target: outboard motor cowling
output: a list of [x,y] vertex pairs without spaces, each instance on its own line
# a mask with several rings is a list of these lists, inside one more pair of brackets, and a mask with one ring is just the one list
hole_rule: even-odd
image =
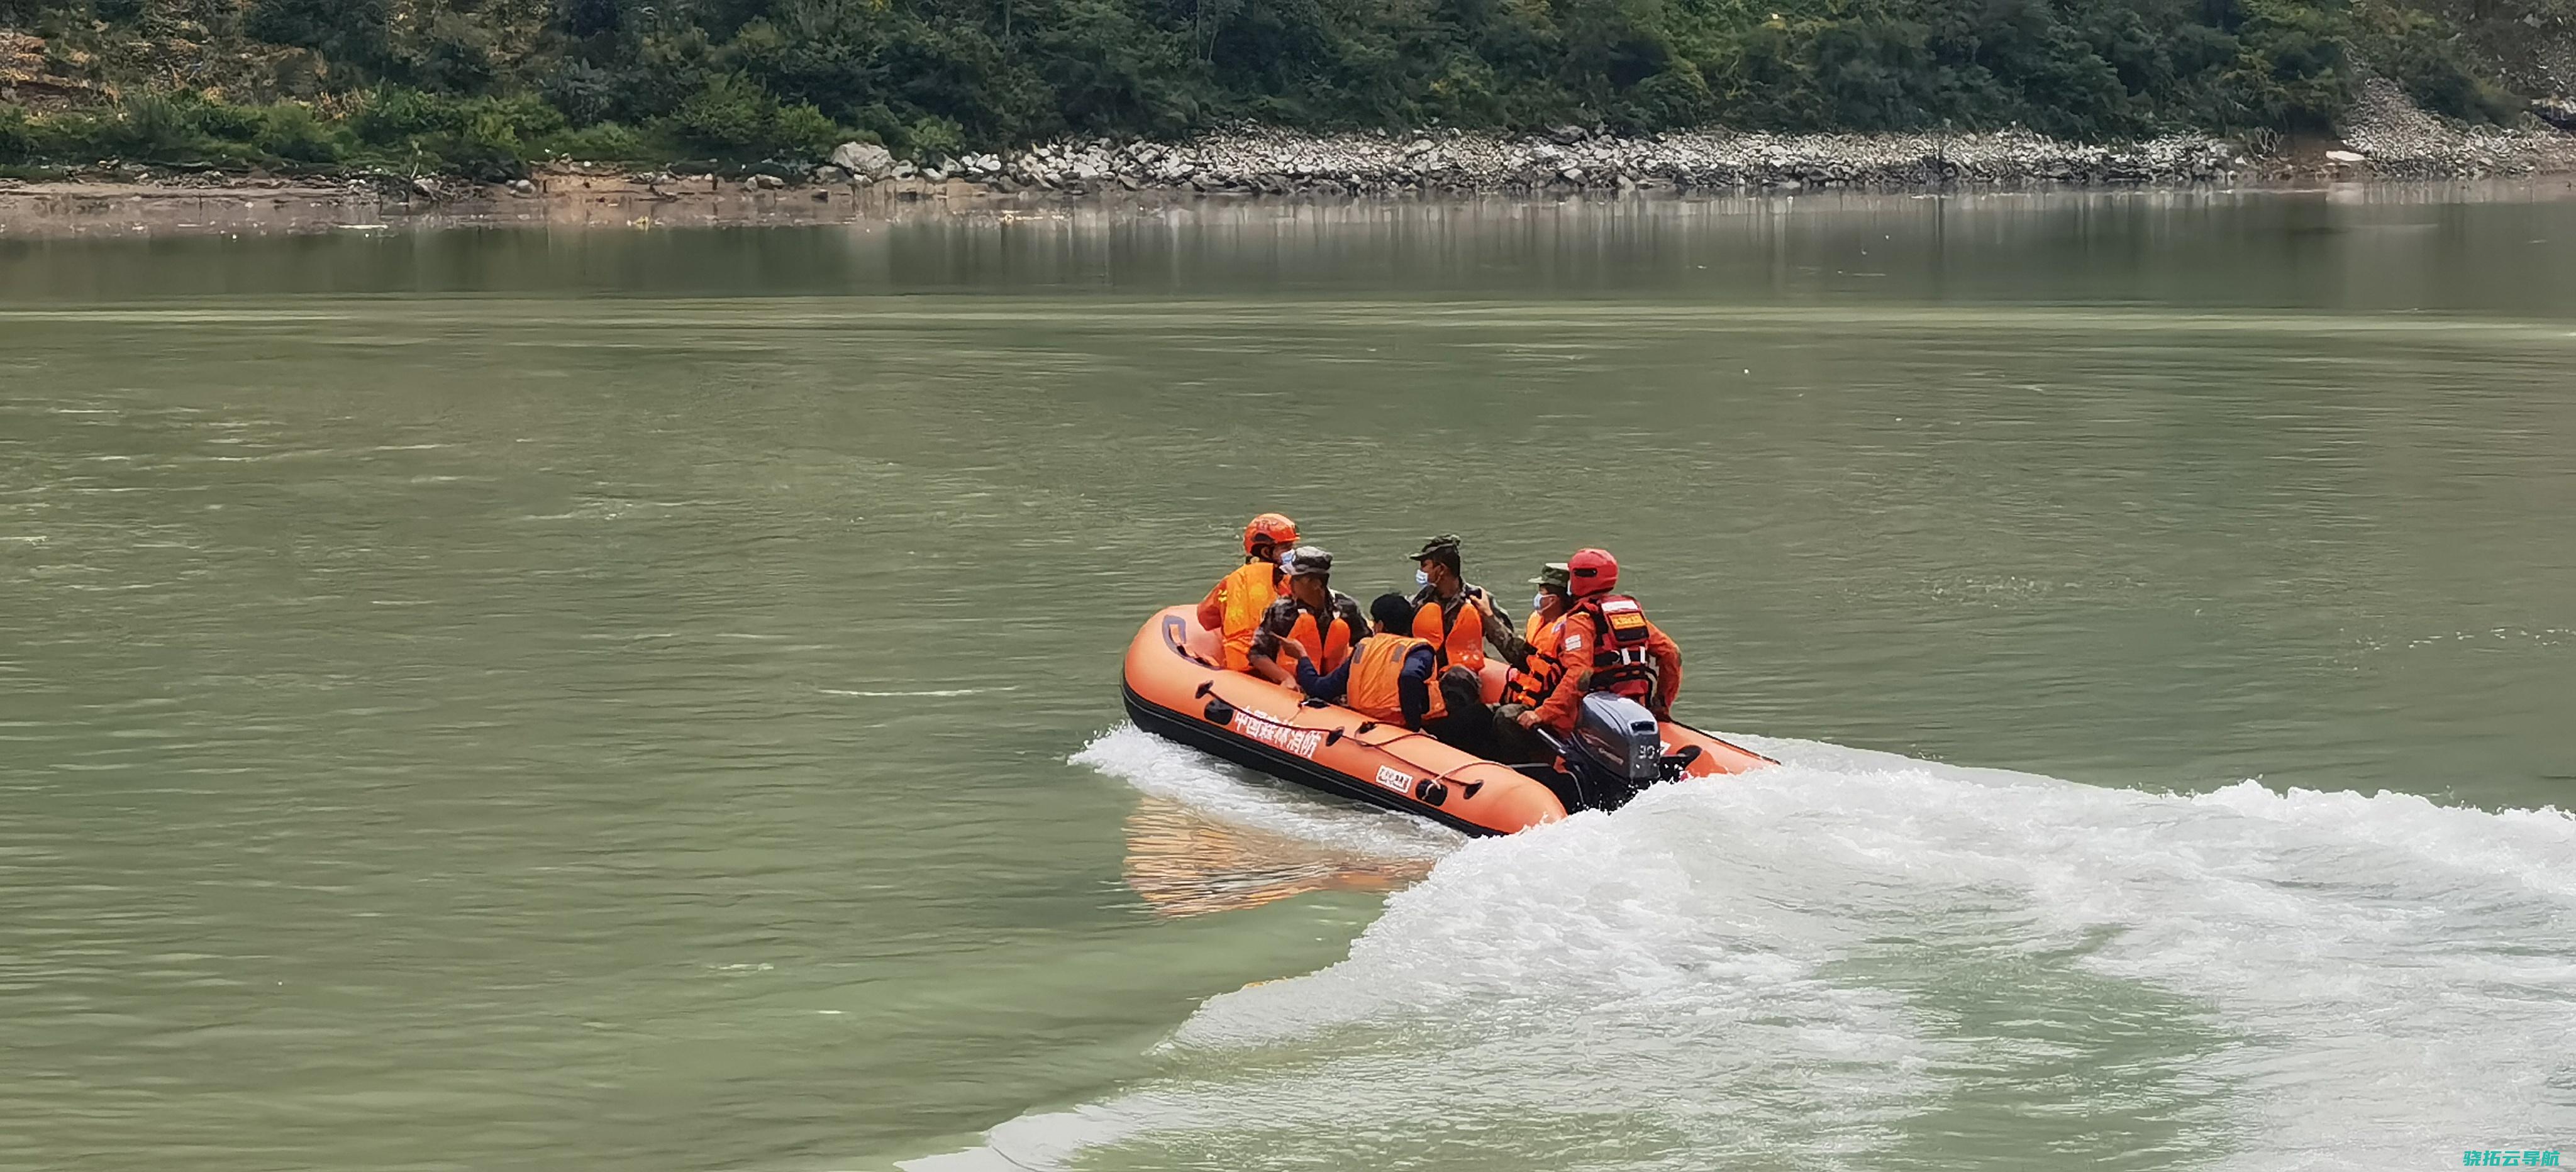
[[1662,779],[1664,770],[1661,724],[1642,703],[1604,691],[1586,695],[1581,704],[1571,746],[1586,759],[1583,763],[1608,779],[1641,789]]

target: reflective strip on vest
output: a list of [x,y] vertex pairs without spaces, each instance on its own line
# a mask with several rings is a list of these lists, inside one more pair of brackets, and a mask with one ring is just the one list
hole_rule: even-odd
[[1632,597],[1610,595],[1588,600],[1578,611],[1590,615],[1596,642],[1590,653],[1591,674],[1587,686],[1590,691],[1607,691],[1641,700],[1651,697],[1657,681],[1656,669],[1647,648],[1653,631],[1640,606]]

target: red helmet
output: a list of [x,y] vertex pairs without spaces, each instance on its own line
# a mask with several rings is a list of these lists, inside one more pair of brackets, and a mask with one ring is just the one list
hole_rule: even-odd
[[1616,586],[1619,568],[1616,559],[1608,551],[1597,548],[1587,548],[1574,553],[1567,563],[1570,573],[1570,595],[1579,598],[1610,592]]
[[1247,556],[1259,556],[1259,547],[1266,545],[1279,550],[1296,545],[1299,536],[1295,522],[1286,516],[1274,513],[1264,513],[1248,523],[1243,533],[1244,550]]

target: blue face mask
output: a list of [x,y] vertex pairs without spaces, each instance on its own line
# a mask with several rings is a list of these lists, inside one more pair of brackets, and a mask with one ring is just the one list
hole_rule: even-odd
[[1550,596],[1544,591],[1533,596],[1531,606],[1534,613],[1544,610]]
[[1416,577],[1417,586],[1428,586],[1430,583],[1430,577],[1427,570],[1417,568]]

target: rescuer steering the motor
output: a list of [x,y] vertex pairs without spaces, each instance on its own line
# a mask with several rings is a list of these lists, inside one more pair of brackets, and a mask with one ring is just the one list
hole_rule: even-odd
[[1545,727],[1561,736],[1571,734],[1582,697],[1593,692],[1609,692],[1641,702],[1660,720],[1668,720],[1683,678],[1679,646],[1648,620],[1640,604],[1632,597],[1615,593],[1618,573],[1617,560],[1605,550],[1587,547],[1569,558],[1569,591],[1574,603],[1559,625],[1556,653],[1562,672],[1536,706],[1518,714],[1517,723],[1524,728]]

